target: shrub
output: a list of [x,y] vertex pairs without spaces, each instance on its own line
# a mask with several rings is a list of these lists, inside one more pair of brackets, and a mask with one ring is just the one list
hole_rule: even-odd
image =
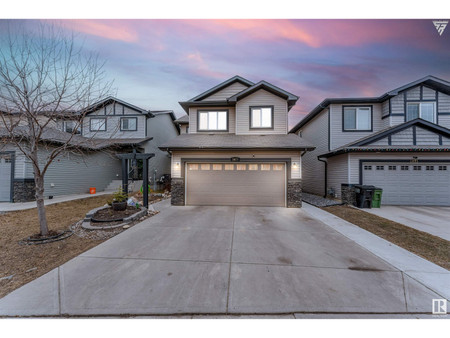
[[122,189],[120,186],[117,191],[113,194],[113,201],[118,202],[123,202],[127,201],[128,196],[127,195]]

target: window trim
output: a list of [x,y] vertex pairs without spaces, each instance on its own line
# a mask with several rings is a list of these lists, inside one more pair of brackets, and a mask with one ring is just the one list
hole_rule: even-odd
[[78,133],[68,132],[66,127],[68,122],[71,122],[75,124],[74,127],[76,126],[77,122],[72,120],[67,120],[69,121],[63,121],[63,132],[70,133],[76,135],[82,135],[82,125],[83,124],[79,123],[76,129],[80,132]]
[[[343,105],[342,108],[342,132],[372,132],[373,130],[373,105]],[[356,108],[358,112],[358,108],[369,108],[370,110],[370,129],[345,129],[345,127],[344,120],[345,122],[344,116],[345,108]],[[356,112],[356,120],[358,114]],[[357,125],[357,120],[356,122],[356,127]]]
[[[434,100],[430,101],[407,101],[406,103],[405,118],[405,122],[408,122],[414,120],[414,119],[410,120],[406,119],[408,118],[408,106],[414,104],[418,104],[419,106],[419,118],[432,123],[437,123],[437,110],[436,101]],[[426,120],[422,118],[422,107],[421,109],[422,104],[431,104],[429,103],[433,104],[433,121]]]
[[[106,132],[107,130],[107,118],[105,117],[90,117],[89,122],[89,131],[92,132]],[[105,128],[104,130],[96,130],[92,129],[92,120],[105,120],[104,124]]]
[[[252,130],[273,130],[274,128],[274,105],[265,105],[263,106],[249,106],[249,129]],[[260,109],[262,108],[270,108],[271,110],[271,126],[269,127],[252,127],[252,109]]]
[[[229,132],[229,109],[197,109],[197,132]],[[207,112],[205,113],[214,112],[226,112],[226,129],[200,129],[200,113],[202,112]]]
[[[120,131],[127,132],[133,132],[138,130],[138,119],[137,117],[133,117],[123,116],[121,117],[119,122],[120,126]],[[135,129],[123,129],[122,126],[122,120],[125,119],[132,119],[136,120]]]

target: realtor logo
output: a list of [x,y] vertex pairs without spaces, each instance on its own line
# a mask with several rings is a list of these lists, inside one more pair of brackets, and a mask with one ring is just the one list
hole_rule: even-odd
[[448,20],[441,20],[437,21],[433,21],[433,23],[437,30],[440,36],[442,35],[448,23]]
[[447,300],[445,299],[433,299],[432,308],[432,313],[435,314],[447,314]]

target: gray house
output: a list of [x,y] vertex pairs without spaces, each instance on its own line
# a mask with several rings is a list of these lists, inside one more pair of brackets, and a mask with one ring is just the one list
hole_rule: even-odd
[[237,205],[301,207],[302,165],[302,154],[315,148],[295,134],[288,134],[288,113],[297,101],[298,97],[265,81],[254,83],[239,76],[235,76],[185,102],[179,102],[188,115],[176,121],[181,126],[183,131],[181,135],[160,146],[161,149],[169,151],[172,155],[171,173],[172,177],[172,205]]
[[[49,168],[45,176],[45,197],[81,193],[87,193],[90,187],[94,187],[99,191],[120,186],[121,174],[120,160],[114,155],[119,153],[140,152],[155,153],[155,157],[149,161],[149,177],[153,180],[158,179],[165,174],[170,174],[170,157],[165,151],[161,151],[158,146],[177,136],[180,129],[173,122],[176,118],[172,111],[147,111],[116,98],[109,97],[89,107],[82,121],[78,119],[79,114],[75,113],[71,116],[65,116],[51,123],[43,136],[43,140],[47,148],[67,140],[73,130],[78,128],[71,140],[70,145],[80,148],[80,152],[72,152],[57,158]],[[34,200],[34,183],[32,166],[29,160],[11,143],[0,141],[0,201],[17,202]],[[44,146],[40,156],[43,160],[47,155]],[[7,135],[0,125],[0,137]]]
[[325,99],[291,130],[312,143],[317,148],[303,157],[303,189],[307,192],[322,195],[334,195],[345,199],[353,184],[367,184],[383,188],[383,204],[402,205],[450,205],[450,82],[432,76],[428,76],[388,92],[378,97],[362,98],[333,98]]

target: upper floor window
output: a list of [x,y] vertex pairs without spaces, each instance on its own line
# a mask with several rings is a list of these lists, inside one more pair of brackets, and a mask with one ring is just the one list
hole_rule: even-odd
[[227,109],[222,111],[198,111],[198,131],[228,131],[228,113]]
[[120,130],[123,131],[136,131],[137,129],[137,118],[135,117],[122,117],[120,120]]
[[106,131],[106,118],[90,118],[90,131]]
[[421,118],[430,122],[434,123],[435,119],[435,103],[433,102],[418,102],[416,103],[408,103],[407,105],[407,109],[406,120],[409,121],[414,119]]
[[273,128],[273,106],[268,106],[266,107],[250,107],[250,128],[269,128],[267,129]]
[[343,107],[343,131],[372,131],[372,107],[355,107]]
[[79,134],[81,134],[81,129],[79,124],[78,126],[76,121],[64,121],[63,124],[63,130],[68,133]]

